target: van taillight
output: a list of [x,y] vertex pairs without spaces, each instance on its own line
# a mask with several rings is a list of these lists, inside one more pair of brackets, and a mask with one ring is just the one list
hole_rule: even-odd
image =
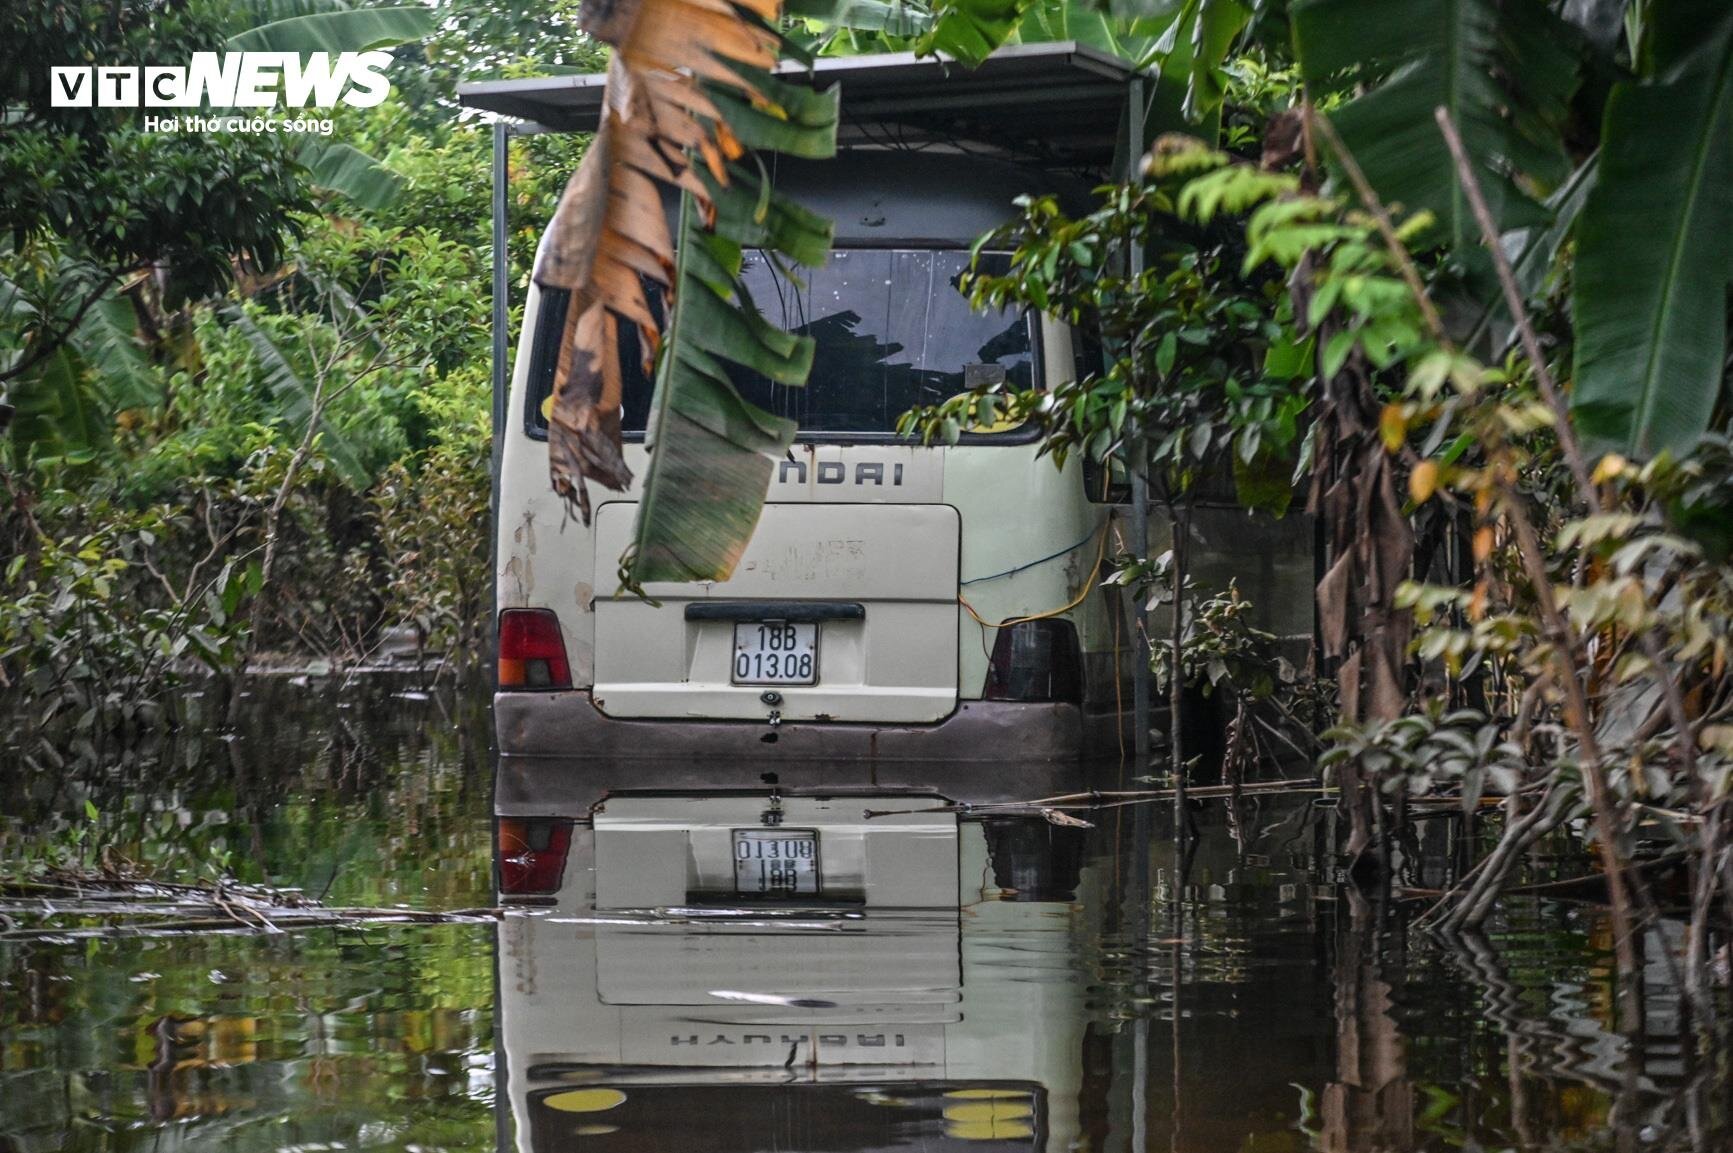
[[500,613],[498,643],[498,685],[502,687],[547,688],[571,688],[570,670],[557,616],[549,609],[507,609]]
[[1056,619],[1022,621],[999,629],[991,657],[984,693],[985,699],[1007,701],[1080,703],[1082,698],[1082,677],[1080,651],[1074,626],[1068,621]]
[[500,893],[508,895],[552,894],[560,888],[572,837],[572,821],[542,818],[500,818],[498,822],[498,877]]

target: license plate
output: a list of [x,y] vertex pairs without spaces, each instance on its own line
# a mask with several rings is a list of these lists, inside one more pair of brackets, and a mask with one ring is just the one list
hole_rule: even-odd
[[732,831],[735,869],[736,891],[742,895],[783,896],[803,894],[818,894],[821,890],[817,831],[775,829],[738,829]]
[[809,685],[817,682],[818,625],[814,623],[794,623],[773,621],[735,623],[732,683],[752,685]]

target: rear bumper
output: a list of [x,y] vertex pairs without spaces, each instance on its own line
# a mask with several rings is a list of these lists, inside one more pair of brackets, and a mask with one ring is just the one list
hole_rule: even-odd
[[1083,764],[1093,756],[1117,757],[1118,736],[1115,718],[1087,716],[1076,705],[964,701],[946,721],[922,726],[786,723],[776,728],[754,722],[648,721],[611,719],[595,709],[586,691],[497,694],[494,707],[500,754],[496,788],[496,810],[505,815],[580,815],[614,792],[691,792],[764,788],[763,775],[773,771],[785,792],[871,791],[937,794],[968,804],[1021,800],[1083,787]]

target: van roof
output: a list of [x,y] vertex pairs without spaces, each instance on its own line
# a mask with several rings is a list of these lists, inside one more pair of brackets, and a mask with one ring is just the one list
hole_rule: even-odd
[[[1114,162],[1129,83],[1142,75],[1130,61],[1072,41],[1006,46],[972,70],[948,60],[897,53],[820,59],[810,68],[788,61],[779,68],[788,78],[843,86],[843,118],[837,142],[842,146],[910,147],[951,144],[989,148],[1007,158],[1063,169],[1101,169]],[[594,132],[600,119],[604,74],[465,82],[457,87],[461,105],[528,122],[537,129],[558,132]]]

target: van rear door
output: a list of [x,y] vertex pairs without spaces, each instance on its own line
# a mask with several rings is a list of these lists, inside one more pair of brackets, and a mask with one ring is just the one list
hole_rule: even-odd
[[[787,277],[760,253],[745,253],[741,280],[772,322],[815,340],[814,364],[807,385],[787,388],[737,366],[728,371],[744,400],[799,423],[802,442],[775,468],[762,521],[730,580],[722,583],[657,585],[646,590],[659,605],[612,595],[606,579],[597,579],[593,699],[604,714],[620,718],[765,720],[773,709],[789,720],[919,724],[942,720],[957,707],[960,521],[956,509],[943,503],[943,448],[913,447],[895,434],[901,414],[995,380],[1021,390],[1038,384],[1033,320],[1028,314],[975,309],[963,289],[972,256],[960,247],[838,248],[802,281]],[[595,573],[612,573],[631,539],[637,504],[627,500],[601,506],[594,533]],[[650,382],[628,371],[623,419],[630,436],[648,421]],[[981,271],[1005,271],[1006,257],[983,253]],[[1016,440],[1023,434],[1001,429],[991,435]]]
[[[595,703],[602,712],[620,718],[764,720],[774,706],[785,719],[924,724],[946,718],[956,708],[960,521],[956,509],[943,504],[813,503],[770,503],[732,578],[726,582],[649,585],[645,591],[657,604],[627,595],[595,598]],[[612,501],[598,511],[595,536],[597,573],[611,572],[631,538],[636,504]]]

